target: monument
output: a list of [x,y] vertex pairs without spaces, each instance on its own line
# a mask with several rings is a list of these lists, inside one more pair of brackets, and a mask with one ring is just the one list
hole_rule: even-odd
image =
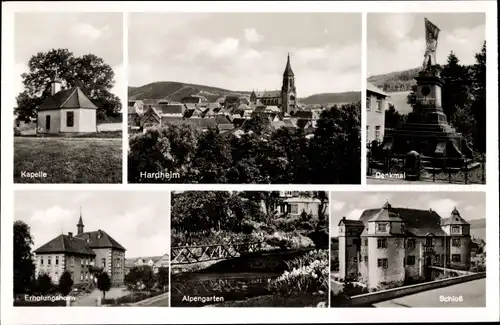
[[426,47],[422,69],[416,78],[417,85],[415,93],[416,97],[416,104],[414,108],[415,118],[404,124],[399,128],[386,130],[381,149],[386,154],[400,154],[405,155],[414,150],[425,157],[440,158],[452,158],[450,159],[438,159],[440,167],[451,166],[463,167],[466,158],[471,159],[474,153],[463,136],[454,129],[448,122],[447,117],[442,108],[441,91],[444,82],[440,74],[441,69],[436,60],[436,51],[440,29],[425,17],[425,27]]

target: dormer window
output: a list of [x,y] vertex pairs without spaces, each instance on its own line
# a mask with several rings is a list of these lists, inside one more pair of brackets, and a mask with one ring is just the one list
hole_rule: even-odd
[[387,224],[385,223],[378,223],[377,226],[377,231],[382,232],[386,232],[387,230]]
[[459,234],[461,231],[460,226],[451,226],[451,233],[454,234]]

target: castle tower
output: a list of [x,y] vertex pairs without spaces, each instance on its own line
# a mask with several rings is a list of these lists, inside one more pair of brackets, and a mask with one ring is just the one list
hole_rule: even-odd
[[297,101],[296,100],[296,96],[295,79],[294,74],[291,67],[290,59],[290,55],[288,53],[287,60],[285,70],[283,74],[283,80],[281,92],[281,104],[282,102],[281,109],[282,113],[288,113],[296,108]]
[[470,224],[462,218],[459,212],[455,207],[448,218],[442,219],[441,223],[441,227],[446,234],[445,241],[445,250],[446,266],[459,269],[469,269],[470,265],[470,244],[471,240],[470,231]]
[[343,217],[339,223],[339,278],[346,280],[358,280],[358,262],[361,248],[360,235],[363,232],[364,226],[363,222],[359,220],[349,220]]
[[364,276],[370,288],[378,287],[382,283],[404,281],[405,277],[405,247],[404,243],[405,239],[404,234],[405,233],[403,221],[387,201],[385,204],[373,218],[368,221],[368,230],[362,234],[363,245],[367,246],[366,251],[366,262],[364,256],[363,258],[367,267],[368,274]]
[[83,233],[84,231],[84,225],[82,219],[82,209],[80,209],[80,214],[79,221],[77,225],[77,234],[79,235]]

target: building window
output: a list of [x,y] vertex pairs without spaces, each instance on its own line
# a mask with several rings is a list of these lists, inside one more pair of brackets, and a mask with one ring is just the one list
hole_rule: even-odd
[[387,239],[385,238],[381,238],[377,239],[377,248],[387,248]]
[[375,139],[379,141],[381,140],[381,127],[379,126],[375,126]]
[[80,276],[80,281],[83,281],[84,277],[83,273],[81,273]]
[[460,247],[461,243],[460,244],[460,239],[458,238],[453,238],[452,241],[452,246],[455,247]]
[[59,265],[59,256],[55,256],[55,265]]
[[377,111],[380,112],[382,111],[382,100],[383,99],[379,98],[377,100]]
[[71,266],[74,266],[75,264],[75,258],[73,255],[71,258]]
[[436,255],[435,256],[435,264],[440,264],[441,263],[440,260],[440,255],[438,254]]
[[451,233],[455,234],[459,234],[460,232],[460,226],[452,226],[451,229]]
[[426,238],[426,246],[433,246],[434,244],[433,238]]
[[43,265],[44,265],[44,260],[43,256],[41,257],[40,258],[40,264]]
[[364,246],[366,246],[367,248],[368,244],[368,239],[366,238],[364,238]]
[[415,265],[415,256],[409,255],[411,256],[407,256],[406,263],[408,265]]
[[372,97],[368,96],[366,98],[366,109],[369,110],[370,110],[371,106],[371,98]]
[[414,249],[415,247],[415,239],[408,239],[407,244],[407,248],[410,249]]
[[368,255],[365,255],[364,258],[364,262],[367,263],[368,263]]
[[66,112],[66,126],[69,127],[73,127],[74,125],[74,112]]
[[48,256],[48,263],[46,264],[51,265],[51,256]]
[[101,261],[103,268],[107,267],[106,266],[106,258],[102,258]]
[[293,214],[297,214],[298,212],[298,204],[290,204],[290,212]]
[[380,232],[386,232],[387,230],[387,224],[385,223],[378,223],[377,226],[377,230]]
[[377,262],[378,267],[388,268],[388,259],[386,258],[382,258],[384,259],[378,259]]
[[452,262],[461,262],[461,255],[459,254],[452,254]]

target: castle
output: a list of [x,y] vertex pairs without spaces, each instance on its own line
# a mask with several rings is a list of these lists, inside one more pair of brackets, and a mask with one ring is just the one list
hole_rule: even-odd
[[295,77],[291,67],[290,59],[290,55],[288,53],[287,60],[285,70],[283,74],[282,86],[281,90],[263,91],[259,92],[253,91],[250,96],[250,102],[255,104],[258,100],[265,106],[275,106],[280,107],[282,113],[288,113],[292,112],[296,109],[297,105],[297,97],[295,83]]
[[123,285],[124,281],[125,261],[125,253],[126,249],[104,231],[100,229],[96,231],[84,232],[84,226],[81,211],[80,216],[77,226],[77,234],[74,236],[72,232],[60,235],[35,250],[35,255],[36,277],[42,274],[46,274],[50,276],[53,283],[57,284],[61,276],[64,271],[69,271],[75,284],[79,284],[95,282],[98,275],[102,272],[106,272],[109,276],[113,285]]
[[339,223],[339,278],[351,281],[358,281],[364,283],[372,289],[392,283],[400,283],[410,279],[422,279],[431,280],[433,276],[432,266],[454,269],[468,269],[470,265],[470,224],[463,219],[455,207],[448,218],[441,218],[434,210],[422,210],[402,208],[394,208],[387,202],[382,208],[365,210],[359,220],[341,219]]

